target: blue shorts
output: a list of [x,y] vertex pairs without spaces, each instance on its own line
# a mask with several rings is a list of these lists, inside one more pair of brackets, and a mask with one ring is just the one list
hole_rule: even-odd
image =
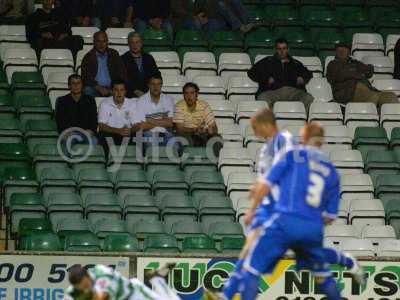
[[323,243],[323,225],[311,220],[307,220],[301,217],[285,214],[274,213],[263,225],[263,228],[260,234],[254,242],[244,262],[244,268],[251,273],[259,277],[262,274],[271,274],[279,260],[283,257],[288,249],[295,251],[300,267],[305,268],[311,271],[317,276],[322,276],[330,274],[329,265],[325,263],[322,249]]
[[247,231],[251,231],[261,226],[271,217],[272,213],[271,214],[272,209],[269,206],[265,205],[261,205],[256,209],[255,214],[252,222],[249,226]]

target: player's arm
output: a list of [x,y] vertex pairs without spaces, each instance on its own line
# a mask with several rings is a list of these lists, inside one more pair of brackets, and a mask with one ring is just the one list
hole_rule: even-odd
[[326,199],[325,203],[326,203],[325,209],[323,213],[323,217],[325,225],[328,225],[334,222],[334,221],[337,217],[338,213],[340,198],[340,185],[339,176],[336,171],[335,169],[334,171],[334,175],[332,176],[332,180],[329,182],[331,183],[327,189],[324,195]]
[[95,292],[93,295],[93,300],[108,300],[109,296],[108,298],[108,293],[104,292]]

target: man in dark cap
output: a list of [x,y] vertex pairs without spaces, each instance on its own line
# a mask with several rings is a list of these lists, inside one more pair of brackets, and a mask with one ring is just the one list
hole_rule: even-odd
[[332,87],[334,99],[337,102],[345,104],[349,102],[371,102],[377,105],[381,105],[385,103],[398,103],[398,98],[393,92],[382,92],[372,87],[368,79],[372,77],[374,72],[374,67],[371,65],[367,65],[350,57],[351,47],[344,43],[338,43],[336,46],[336,54],[335,59],[328,64],[327,71],[327,78]]

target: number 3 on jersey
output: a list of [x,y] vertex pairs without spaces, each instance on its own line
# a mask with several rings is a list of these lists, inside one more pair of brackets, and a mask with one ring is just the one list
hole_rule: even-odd
[[317,208],[320,206],[322,194],[324,189],[324,179],[320,174],[313,172],[311,172],[309,178],[309,184],[307,196],[307,203],[311,206]]

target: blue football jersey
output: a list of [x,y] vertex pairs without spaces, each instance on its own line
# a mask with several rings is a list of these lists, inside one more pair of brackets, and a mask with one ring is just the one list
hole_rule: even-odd
[[[270,167],[276,162],[275,157],[280,153],[285,152],[293,147],[294,143],[293,137],[291,133],[287,131],[282,131],[284,132],[279,132],[271,139],[266,142],[260,150],[258,166],[257,172],[260,179],[265,178],[268,172]],[[279,197],[279,186],[274,186],[272,194],[265,196],[262,202],[263,205],[268,205],[275,199]]]
[[313,147],[303,146],[297,146],[284,153],[280,153],[265,179],[270,186],[279,185],[281,191],[286,191],[281,193],[278,200],[275,204],[275,211],[283,213],[293,214],[312,219],[316,221],[322,222],[322,215],[325,214],[332,218],[336,217],[338,210],[340,195],[340,189],[339,176],[334,166],[319,149]]

